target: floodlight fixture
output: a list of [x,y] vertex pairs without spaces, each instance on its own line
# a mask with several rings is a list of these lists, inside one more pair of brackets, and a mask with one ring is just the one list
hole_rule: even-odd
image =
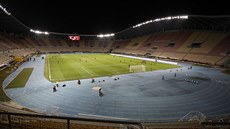
[[11,13],[10,13],[5,9],[7,8],[4,8],[1,4],[0,7],[7,15],[11,15]]
[[188,19],[188,15],[183,15],[179,16],[170,16],[161,18],[157,18],[153,20],[145,21],[147,22],[140,23],[132,27],[134,28],[139,27],[143,25],[148,24],[153,22],[157,22],[162,21],[176,19]]
[[114,33],[109,33],[111,34],[103,34],[97,35],[97,37],[102,38],[107,37],[111,37],[115,35]]
[[49,32],[36,30],[30,29],[30,31],[36,34],[42,34],[49,35]]

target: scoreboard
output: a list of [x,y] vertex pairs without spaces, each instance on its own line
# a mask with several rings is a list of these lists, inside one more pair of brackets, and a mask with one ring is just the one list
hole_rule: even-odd
[[80,41],[80,36],[68,36],[69,39],[73,41]]

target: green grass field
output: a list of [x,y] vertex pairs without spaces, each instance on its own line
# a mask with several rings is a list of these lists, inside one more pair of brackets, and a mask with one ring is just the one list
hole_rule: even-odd
[[14,80],[10,82],[10,84],[6,87],[7,89],[12,88],[17,88],[24,87],[26,84],[33,70],[33,68],[24,68],[15,78]]
[[[141,65],[143,61],[142,60],[134,59],[123,57],[114,56],[107,54],[52,54],[46,56],[45,73],[45,77],[51,81],[53,82],[56,81],[74,80],[79,79],[98,77],[105,76],[109,76],[121,74],[125,74],[130,73],[129,70],[129,65]],[[146,66],[146,71],[162,70],[163,69],[178,68],[178,66],[174,65],[160,63],[147,61],[144,65]]]
[[221,71],[224,73],[230,75],[230,70],[223,70],[225,71]]
[[[11,65],[11,66],[4,69],[5,70],[0,71],[0,83],[3,84],[3,82],[6,78],[8,76],[11,74],[11,70],[14,66],[15,65]],[[0,101],[9,101],[10,99],[5,93],[3,90],[2,86],[0,89]]]

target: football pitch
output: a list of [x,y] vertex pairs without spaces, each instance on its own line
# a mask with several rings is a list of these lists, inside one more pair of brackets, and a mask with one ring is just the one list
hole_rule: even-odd
[[45,77],[52,82],[59,81],[73,80],[90,78],[106,76],[110,76],[130,73],[129,66],[142,65],[146,66],[145,70],[148,71],[161,70],[165,69],[178,68],[179,66],[169,64],[165,64],[156,62],[146,61],[124,57],[121,57],[108,54],[50,54],[46,56],[45,69]]

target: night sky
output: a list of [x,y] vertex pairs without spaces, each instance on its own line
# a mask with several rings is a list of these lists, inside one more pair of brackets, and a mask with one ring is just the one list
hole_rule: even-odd
[[206,1],[202,3],[199,1],[193,1],[183,0],[184,2],[173,0],[157,0],[159,1],[151,0],[139,0],[139,4],[137,1],[129,1],[125,0],[121,1],[115,0],[81,0],[83,1],[75,0],[18,0],[0,0],[0,4],[4,6],[7,10],[23,23],[31,28],[46,31],[67,33],[88,34],[111,33],[118,32],[122,30],[147,20],[169,16],[185,14],[202,15],[219,15],[230,14],[230,4],[227,4],[227,1],[223,2],[217,0],[216,2],[211,2]]

